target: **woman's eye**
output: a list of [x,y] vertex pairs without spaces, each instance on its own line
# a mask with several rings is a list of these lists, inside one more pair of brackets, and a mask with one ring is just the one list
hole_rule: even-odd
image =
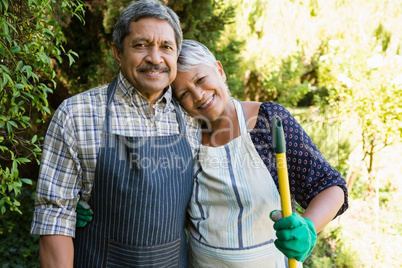
[[201,78],[197,79],[196,83],[200,83],[205,79],[205,75],[204,77],[199,77]]
[[180,100],[182,100],[188,93],[188,91],[183,92],[180,96]]

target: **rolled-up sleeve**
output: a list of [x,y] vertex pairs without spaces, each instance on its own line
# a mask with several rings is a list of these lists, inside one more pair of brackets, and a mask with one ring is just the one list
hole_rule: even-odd
[[340,173],[331,166],[301,126],[289,112],[286,108],[278,104],[270,102],[266,102],[261,105],[256,126],[250,134],[255,146],[278,188],[279,188],[278,177],[275,154],[272,142],[271,127],[272,116],[277,115],[281,117],[286,141],[286,151],[289,179],[290,188],[292,199],[306,209],[312,199],[321,192],[326,189],[333,186],[340,186],[344,192],[344,203],[337,213],[337,216],[342,214],[348,207],[348,192],[346,186],[346,181],[342,178]]
[[46,135],[37,186],[35,200],[35,209],[31,229],[31,234],[46,235],[62,235],[74,237],[75,233],[76,216],[75,209],[77,203],[80,186],[80,178],[82,175],[81,166],[78,159],[77,148],[77,141],[75,134],[73,121],[69,116],[66,107],[63,102],[57,110],[50,124]]

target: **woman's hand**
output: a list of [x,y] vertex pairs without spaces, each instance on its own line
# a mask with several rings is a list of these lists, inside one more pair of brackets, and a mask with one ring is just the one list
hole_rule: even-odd
[[[317,236],[314,224],[310,219],[304,218],[297,214],[293,212],[292,215],[281,219],[275,223],[273,227],[276,231],[276,235],[278,239],[274,242],[276,247],[287,257],[290,259],[295,259],[302,262],[310,255],[316,243]],[[270,213],[273,214],[274,211]]]

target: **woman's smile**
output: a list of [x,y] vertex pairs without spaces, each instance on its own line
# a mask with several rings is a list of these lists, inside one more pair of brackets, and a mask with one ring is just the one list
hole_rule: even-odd
[[198,107],[198,109],[202,110],[206,110],[208,108],[213,104],[215,97],[214,93],[210,98],[206,100],[203,104]]

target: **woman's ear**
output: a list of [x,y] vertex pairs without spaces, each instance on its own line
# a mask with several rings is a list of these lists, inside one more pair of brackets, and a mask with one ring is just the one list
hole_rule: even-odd
[[112,53],[115,60],[119,68],[121,67],[121,53],[122,53],[118,47],[116,46],[118,45],[112,44]]
[[226,75],[224,71],[223,67],[220,61],[218,61],[216,62],[216,66],[218,70],[218,71],[220,74],[224,82],[225,80],[226,82]]

